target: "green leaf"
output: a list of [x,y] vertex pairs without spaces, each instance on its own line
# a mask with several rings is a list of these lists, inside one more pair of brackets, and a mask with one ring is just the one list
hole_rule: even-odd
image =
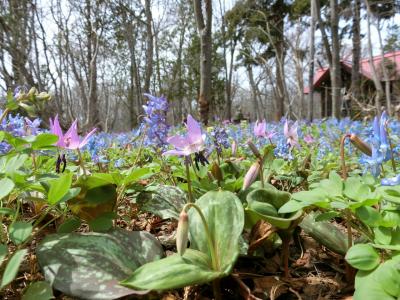
[[53,146],[58,140],[58,136],[53,134],[47,133],[44,133],[37,135],[35,139],[32,143],[32,149],[34,150],[38,150],[50,147],[54,147]]
[[26,249],[22,249],[15,252],[9,261],[6,267],[1,280],[1,284],[0,289],[1,289],[13,281],[16,276],[18,272],[19,267],[23,259],[27,252],[27,250]]
[[120,286],[118,282],[129,276],[139,267],[148,262],[160,259],[163,255],[162,245],[148,232],[135,232],[118,229],[104,233],[85,233],[53,234],[46,237],[39,245],[36,252],[39,264],[44,272],[46,281],[52,282],[52,287],[70,296],[85,299],[114,299],[131,294],[142,294],[146,292],[139,292]]
[[89,224],[90,229],[97,232],[104,232],[110,229],[113,225],[113,219],[117,217],[116,214],[111,212],[112,213],[107,213],[103,214],[95,219],[90,221]]
[[81,189],[80,187],[76,187],[74,188],[70,188],[64,196],[60,199],[58,203],[62,203],[74,198],[79,195],[80,191],[81,193]]
[[10,208],[4,207],[0,207],[0,215],[11,215],[15,214],[15,210]]
[[133,170],[124,178],[122,183],[125,185],[128,185],[140,179],[143,179],[152,175],[153,174],[150,168],[139,168],[135,169],[131,169]]
[[339,213],[334,211],[329,211],[331,212],[327,212],[319,214],[315,219],[316,222],[327,221],[328,221],[336,217],[340,216],[340,214]]
[[31,223],[29,223],[21,221],[16,221],[9,226],[9,235],[11,240],[14,244],[18,245],[22,243],[31,235],[32,231],[33,228]]
[[276,210],[283,207],[286,208],[283,205],[289,201],[290,197],[289,193],[279,191],[274,188],[262,188],[260,189],[256,189],[249,193],[246,198],[248,205],[246,208],[246,220],[247,224],[253,224],[262,219],[281,229],[288,229],[294,221],[298,219],[302,214],[302,209],[288,214],[277,213]]
[[8,253],[8,249],[6,245],[2,244],[0,244],[0,266],[7,255]]
[[379,255],[375,249],[371,245],[367,244],[358,244],[351,247],[348,251],[345,257],[346,261],[352,266],[357,269],[367,271],[375,269],[379,264],[380,259]]
[[299,225],[304,231],[308,235],[315,239],[315,240],[329,249],[334,252],[344,256],[348,248],[347,243],[347,236],[339,229],[331,223],[327,221],[315,221],[318,217],[319,213],[311,212],[304,217]]
[[374,275],[375,271],[358,271],[356,275],[355,282],[355,291],[353,296],[353,300],[369,300],[369,299],[373,300],[377,299],[382,300],[397,300],[393,297],[386,293],[382,287],[379,281],[377,281]]
[[50,187],[48,194],[48,202],[52,205],[54,205],[62,199],[67,193],[71,186],[72,182],[72,178],[73,174],[71,173],[67,173],[62,175],[57,179],[51,182]]
[[[236,195],[230,192],[219,190],[221,191],[209,191],[197,200],[196,203],[203,213],[211,234],[216,242],[216,251],[219,255],[218,259],[221,272],[227,275],[231,272],[233,266],[239,254],[239,239],[243,230],[244,224],[244,213],[242,204]],[[189,218],[189,230],[190,234],[191,248],[195,249],[207,254],[211,257],[208,244],[201,217],[195,209],[191,208],[188,212]]]
[[361,178],[354,177],[350,177],[345,181],[344,195],[350,199],[357,201],[364,201],[366,198],[370,193],[370,189],[368,185],[362,183],[360,179]]
[[13,189],[15,185],[13,181],[8,178],[4,178],[0,180],[0,200],[9,194]]
[[397,186],[382,186],[377,189],[378,193],[379,193],[382,195],[383,199],[397,204],[400,204],[400,187],[399,185]]
[[57,231],[57,233],[61,234],[64,233],[70,233],[74,231],[80,227],[81,223],[80,219],[73,217],[64,222],[64,223],[60,225]]
[[223,276],[221,272],[214,271],[210,268],[211,263],[207,255],[199,251],[191,249],[187,249],[183,256],[175,254],[161,260],[152,262],[145,265],[136,270],[129,278],[121,282],[122,285],[132,288],[143,290],[165,290],[174,289],[196,284],[202,284]]
[[94,173],[87,177],[80,177],[77,184],[85,186],[85,188],[89,189],[93,189],[99,187],[108,185],[113,184],[115,184],[115,181],[113,177],[113,174],[105,173]]
[[379,226],[380,227],[373,228],[375,239],[374,237],[374,242],[378,244],[388,245],[391,243],[392,237],[392,228],[383,227]]
[[28,155],[24,154],[20,155],[18,155],[14,156],[7,161],[7,163],[5,173],[12,178],[17,174],[19,169],[23,166],[25,162],[28,158]]
[[137,203],[142,211],[150,212],[154,214],[159,216],[164,219],[170,218],[179,219],[179,214],[186,202],[186,194],[182,190],[177,187],[164,185],[158,185],[149,189],[149,188],[142,192],[137,196]]
[[365,206],[363,206],[356,209],[356,214],[359,219],[367,225],[373,227],[379,226],[380,223],[382,218],[380,212],[375,209],[371,207]]
[[41,300],[47,300],[52,299],[54,298],[52,289],[51,285],[48,282],[40,281],[39,282],[35,282],[28,287],[28,288],[22,297],[22,300],[36,300],[40,299]]

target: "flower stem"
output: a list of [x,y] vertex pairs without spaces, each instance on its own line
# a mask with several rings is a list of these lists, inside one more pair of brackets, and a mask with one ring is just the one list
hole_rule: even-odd
[[189,158],[191,157],[186,156],[185,159],[185,163],[187,179],[188,189],[188,203],[192,203],[194,202],[193,199],[192,188],[190,175],[189,162]]
[[83,158],[81,153],[78,147],[77,150],[77,151],[79,159],[79,163],[82,168],[84,176],[87,176],[87,172],[85,167],[84,164]]
[[346,180],[348,176],[345,163],[345,155],[344,146],[346,138],[349,138],[350,136],[350,134],[345,134],[341,137],[340,142],[340,155],[341,163],[342,173],[342,177],[345,181]]
[[263,158],[259,159],[260,168],[259,173],[261,183],[261,187],[264,188],[264,179],[263,164],[263,159],[261,159]]
[[388,128],[386,123],[385,125],[385,128],[386,130],[389,143],[390,150],[391,156],[391,161],[393,172],[396,173],[396,167],[394,158],[394,154],[392,140],[389,134]]
[[3,112],[1,116],[0,117],[0,124],[3,120],[7,115],[10,111],[10,109],[6,108]]

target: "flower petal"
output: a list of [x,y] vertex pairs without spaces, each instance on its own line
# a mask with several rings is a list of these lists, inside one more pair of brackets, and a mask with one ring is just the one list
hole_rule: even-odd
[[55,145],[59,147],[63,147],[64,148],[65,146],[63,133],[58,120],[58,115],[56,115],[53,121],[50,118],[50,132],[53,134],[57,135],[59,139]]
[[186,147],[190,144],[190,141],[185,137],[180,136],[178,135],[174,135],[176,136],[172,136],[168,138],[167,137],[167,142],[174,146],[175,148],[182,149]]
[[189,140],[193,143],[197,143],[203,139],[201,128],[199,123],[189,114],[187,118],[188,139]]
[[78,149],[80,144],[80,140],[77,131],[77,120],[75,120],[67,132],[64,136],[64,140],[65,146],[67,149]]
[[94,128],[93,130],[88,133],[80,143],[79,148],[81,148],[85,146],[88,142],[90,137],[96,132],[97,128]]
[[188,151],[178,150],[171,150],[164,152],[162,155],[166,156],[171,155],[179,156],[183,156],[190,155],[186,152]]

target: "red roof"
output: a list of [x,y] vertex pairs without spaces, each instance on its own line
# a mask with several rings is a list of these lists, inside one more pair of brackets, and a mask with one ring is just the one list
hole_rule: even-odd
[[[391,72],[390,80],[395,80],[400,74],[400,51],[394,51],[396,52],[391,52],[384,55],[384,58],[389,60],[393,62],[395,66],[395,72]],[[313,84],[314,88],[318,88],[321,84],[329,75],[329,67],[325,67],[317,70],[314,75],[314,79]],[[369,58],[360,60],[360,70],[362,75],[368,79],[372,81],[372,74],[370,65]],[[381,67],[380,68],[381,62],[381,55],[372,58],[375,68],[379,75]],[[343,60],[341,62],[341,65],[351,73],[352,65],[351,61]],[[304,93],[307,94],[309,93],[309,88],[308,86],[304,88]]]

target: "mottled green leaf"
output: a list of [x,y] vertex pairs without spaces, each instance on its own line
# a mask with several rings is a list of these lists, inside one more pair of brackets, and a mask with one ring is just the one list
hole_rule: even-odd
[[165,290],[179,288],[186,286],[205,283],[213,280],[224,275],[220,272],[216,272],[211,269],[211,263],[207,255],[199,251],[191,249],[187,249],[183,256],[175,254],[161,260],[149,263],[136,270],[129,278],[121,282],[122,285],[137,289],[147,290]]
[[54,288],[70,296],[87,299],[114,299],[137,292],[118,285],[119,281],[131,275],[135,269],[148,262],[160,259],[163,255],[162,245],[148,232],[132,232],[120,229],[116,229],[105,233],[83,233],[55,234],[47,236],[40,244],[37,249],[38,261],[45,275],[46,281],[50,282]]
[[47,300],[52,299],[54,298],[53,293],[51,286],[48,282],[40,281],[39,282],[35,282],[29,286],[25,293],[22,297],[22,300]]
[[[216,242],[216,251],[219,255],[219,259],[220,271],[227,275],[231,270],[235,261],[239,253],[239,239],[243,230],[244,224],[244,213],[242,204],[235,194],[225,191],[209,191],[197,200],[196,203],[202,211],[212,236]],[[204,231],[204,227],[199,214],[194,208],[188,210],[189,220],[189,227],[191,244],[191,248],[207,253],[210,257],[207,237]]]
[[140,193],[137,198],[137,202],[139,205],[142,211],[150,212],[163,218],[172,218],[179,219],[179,214],[186,202],[186,194],[180,189],[178,187],[162,185],[158,185]]

